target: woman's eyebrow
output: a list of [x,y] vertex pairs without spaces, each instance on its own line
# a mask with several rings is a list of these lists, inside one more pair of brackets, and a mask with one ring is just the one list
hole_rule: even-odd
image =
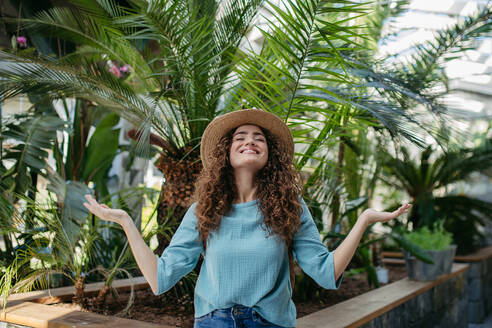
[[[233,137],[241,134],[244,135],[248,134],[248,132],[244,131],[239,131],[235,133],[234,132]],[[253,132],[253,135],[257,136],[258,135],[263,136],[264,138],[264,134],[260,132]]]

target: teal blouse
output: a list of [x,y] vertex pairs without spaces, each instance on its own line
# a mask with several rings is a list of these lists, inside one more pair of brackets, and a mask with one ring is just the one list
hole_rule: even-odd
[[[206,252],[195,289],[194,301],[195,319],[217,309],[230,307],[236,304],[252,307],[265,319],[279,326],[296,327],[296,308],[292,300],[292,287],[290,282],[288,252],[284,242],[274,234],[269,236],[262,226],[263,219],[256,200],[244,203],[232,205],[232,210],[223,217],[217,233],[211,232]],[[203,244],[199,237],[195,212],[196,203],[189,208],[169,245],[158,260],[158,294],[166,292],[195,267],[200,256],[203,252]],[[304,201],[302,200],[301,226],[294,236],[294,257],[304,272],[314,279],[322,287],[328,289],[338,289],[341,279],[335,283],[333,255],[321,241],[319,232]]]

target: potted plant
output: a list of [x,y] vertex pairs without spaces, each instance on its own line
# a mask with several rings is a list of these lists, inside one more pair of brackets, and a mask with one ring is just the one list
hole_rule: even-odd
[[440,275],[451,273],[452,264],[456,250],[456,245],[451,245],[452,239],[452,235],[444,229],[443,222],[434,225],[432,230],[425,226],[412,232],[405,234],[407,240],[423,249],[432,260],[432,263],[427,263],[416,258],[408,252],[404,250],[404,255],[409,278],[413,280],[424,281],[429,281],[434,280]]
[[408,149],[402,147],[402,158],[390,156],[389,160],[384,165],[385,176],[383,180],[387,185],[406,192],[410,197],[410,201],[413,205],[408,217],[408,223],[412,224],[413,228],[419,228],[425,226],[431,228],[436,218],[443,219],[445,229],[451,233],[459,253],[466,254],[473,251],[482,244],[483,236],[481,232],[487,221],[492,219],[492,202],[485,201],[464,194],[448,193],[440,193],[441,189],[451,190],[450,186],[454,183],[463,181],[475,172],[482,172],[490,168],[492,164],[492,140],[486,138],[480,145],[474,148],[464,148],[457,150],[450,150],[438,155],[435,159],[431,157],[435,152],[431,145],[422,152],[419,160],[415,160]]

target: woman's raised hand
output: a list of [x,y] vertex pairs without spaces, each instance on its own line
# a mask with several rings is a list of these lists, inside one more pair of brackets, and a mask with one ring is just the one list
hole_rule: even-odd
[[347,236],[334,252],[335,279],[337,280],[343,272],[351,260],[363,235],[364,232],[369,225],[376,222],[386,222],[396,218],[402,214],[407,212],[411,206],[411,204],[406,203],[396,210],[392,212],[381,212],[371,209],[366,209],[359,217],[356,223]]
[[365,210],[362,214],[361,216],[362,216],[366,217],[368,225],[377,222],[386,222],[396,218],[401,215],[408,212],[408,211],[412,204],[406,203],[400,207],[396,210],[392,212],[381,212],[374,210],[370,208]]
[[82,204],[92,213],[96,216],[104,220],[105,220],[122,224],[126,223],[129,219],[131,222],[131,218],[126,211],[119,209],[113,209],[104,204],[99,204],[91,195],[87,194],[85,197],[87,201]]
[[131,218],[126,212],[120,209],[113,209],[103,204],[99,204],[91,195],[85,195],[86,200],[83,204],[90,212],[104,220],[119,223],[122,227],[127,237],[133,254],[140,270],[148,282],[153,292],[157,294],[158,290],[157,269],[157,258],[141,236],[140,232],[136,227]]

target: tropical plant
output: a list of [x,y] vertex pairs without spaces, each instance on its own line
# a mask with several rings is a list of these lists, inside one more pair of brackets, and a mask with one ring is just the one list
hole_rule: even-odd
[[84,281],[88,271],[88,265],[94,241],[98,238],[97,229],[91,222],[86,221],[76,226],[72,225],[69,231],[65,223],[66,218],[60,217],[57,204],[52,199],[44,203],[34,202],[27,198],[22,198],[27,209],[14,211],[14,221],[19,223],[28,224],[32,228],[26,231],[16,228],[16,233],[29,236],[29,243],[25,243],[15,250],[15,257],[0,280],[0,288],[3,299],[3,306],[6,306],[8,295],[13,292],[26,292],[36,288],[46,289],[49,285],[50,280],[56,275],[61,275],[70,280],[75,286],[74,302],[81,302],[84,294]]
[[[360,37],[360,44],[371,51],[340,52],[347,58],[353,61],[355,65],[347,66],[346,70],[351,74],[361,78],[363,82],[347,86],[353,95],[357,95],[363,104],[368,101],[364,95],[375,93],[400,105],[403,113],[414,112],[415,103],[421,103],[433,111],[443,106],[438,102],[439,98],[426,93],[434,85],[447,82],[442,74],[435,74],[436,70],[443,71],[443,60],[424,51],[430,48],[438,47],[439,54],[443,56],[451,51],[457,56],[459,51],[469,48],[472,39],[482,35],[487,35],[488,28],[486,24],[487,10],[466,19],[465,23],[459,24],[451,29],[441,31],[434,41],[415,47],[416,55],[408,62],[397,62],[397,70],[412,71],[420,69],[419,74],[427,79],[428,83],[416,86],[406,82],[387,62],[395,63],[394,57],[380,58],[376,57],[378,46],[384,38],[381,32],[382,26],[405,10],[406,1],[389,2],[383,1],[375,1],[369,14],[361,16],[357,22],[364,27],[364,37]],[[349,123],[354,115],[349,108],[340,107],[332,118],[339,121],[338,129],[340,136],[334,150],[329,152],[334,154],[331,165],[319,165],[315,172],[323,172],[323,177],[330,182],[319,182],[312,185],[308,184],[312,193],[324,199],[331,213],[332,231],[326,235],[333,240],[328,240],[332,247],[343,235],[332,235],[343,231],[349,231],[355,222],[359,211],[364,209],[370,199],[381,171],[383,155],[379,150],[388,148],[388,136],[368,116],[365,128],[352,129]],[[378,285],[368,246],[381,239],[372,240],[371,233],[366,233],[355,255],[354,264],[359,263],[367,272],[369,284]],[[408,123],[418,126],[427,126],[427,132],[441,144],[446,143],[447,134],[438,135],[425,121],[416,120]],[[340,215],[343,206],[349,209],[353,207],[350,203],[364,201],[357,209],[347,211],[346,215]],[[442,41],[446,35],[453,33],[462,37],[457,37],[446,43]],[[414,134],[408,137],[418,145],[423,145],[422,139]],[[372,98],[381,106],[385,105],[378,96]],[[422,59],[427,65],[419,65],[419,57],[426,57]],[[443,125],[441,131],[451,130]],[[396,239],[402,241],[402,235]],[[431,120],[430,124],[437,124]]]
[[432,231],[426,226],[424,226],[411,232],[405,234],[405,238],[411,242],[418,245],[423,249],[428,250],[442,250],[446,249],[451,245],[452,241],[452,235],[444,229],[442,220],[439,224],[437,221],[434,226]]
[[[131,277],[131,272],[138,272],[137,266],[134,260],[128,241],[119,225],[110,223],[100,224],[100,233],[102,237],[95,241],[93,249],[93,255],[90,265],[91,271],[101,274],[104,280],[104,285],[99,291],[95,301],[95,306],[102,306],[105,302],[106,296],[111,290],[114,280],[122,275],[127,277]],[[151,238],[155,236],[159,233],[171,238],[171,227],[166,225],[162,226],[151,225],[151,219],[155,214],[157,210],[157,198],[159,191],[153,189],[142,187],[120,190],[115,194],[111,194],[101,200],[109,206],[121,208],[130,213],[130,209],[127,202],[130,197],[139,197],[147,200],[154,205],[154,209],[149,218],[144,221],[146,222],[142,227],[142,235],[145,241],[149,244]],[[191,283],[192,287],[197,278],[193,275],[189,275],[184,279],[184,283],[178,287],[178,293],[187,293],[179,290],[184,284],[187,289]],[[130,299],[127,308],[122,311],[127,311],[132,303]]]
[[[214,1],[160,1],[147,2],[137,1],[131,2],[130,7],[123,7],[112,1],[73,1],[73,6],[56,8],[40,13],[32,19],[24,20],[28,27],[35,27],[39,31],[52,32],[56,30],[63,37],[80,45],[79,51],[66,58],[60,59],[56,67],[43,60],[20,65],[31,72],[24,71],[38,87],[47,86],[55,96],[61,92],[80,96],[110,107],[136,125],[139,131],[133,135],[144,142],[149,142],[150,126],[157,135],[150,139],[163,148],[158,166],[164,173],[166,181],[162,188],[159,224],[163,222],[169,212],[173,212],[174,224],[178,223],[189,201],[194,180],[200,169],[197,146],[205,126],[219,111],[219,101],[233,66],[234,54],[251,21],[262,1],[237,1],[224,4],[219,12],[219,5]],[[116,65],[130,64],[131,79],[125,81],[109,72]],[[39,68],[50,66],[51,71],[48,85],[41,81]],[[10,90],[3,94],[5,98],[14,93],[27,91],[21,86],[11,84]],[[159,236],[159,253],[169,243],[163,236]]]
[[54,155],[56,162],[56,171],[63,181],[80,181],[87,185],[90,181],[94,183],[93,189],[100,198],[107,196],[109,192],[107,188],[107,175],[114,159],[122,147],[119,144],[120,129],[116,127],[120,119],[116,114],[106,111],[102,108],[97,108],[90,102],[79,99],[69,99],[63,98],[58,103],[63,110],[62,115],[70,123],[70,133],[65,135],[61,142],[57,142],[54,148]]
[[[445,229],[453,234],[453,240],[458,246],[458,251],[464,253],[469,252],[479,245],[482,234],[479,227],[484,224],[484,220],[489,220],[492,209],[492,203],[487,202],[461,194],[454,194],[445,192],[451,185],[464,180],[473,173],[490,169],[492,161],[492,144],[489,140],[477,148],[467,148],[456,151],[439,154],[435,153],[431,146],[422,151],[417,162],[405,147],[401,149],[402,158],[392,157],[386,162],[384,182],[395,188],[406,191],[411,198],[412,206],[408,219],[414,229],[425,226],[431,228],[436,221],[443,220]],[[435,158],[431,159],[432,154],[435,154]]]
[[32,113],[27,113],[6,118],[1,130],[2,154],[2,160],[0,164],[0,225],[4,246],[0,251],[1,258],[8,264],[15,258],[15,247],[29,241],[16,233],[15,223],[13,220],[15,209],[20,199],[27,196],[32,200],[37,190],[33,183],[33,175],[41,173],[45,166],[48,156],[48,151],[55,144],[56,132],[66,129],[66,123],[54,115],[36,115]]
[[[5,265],[6,269],[0,280],[0,289],[5,307],[9,293],[24,292],[39,288],[46,289],[51,287],[56,279],[61,278],[70,282],[75,286],[75,294],[72,301],[84,305],[84,293],[85,283],[103,277],[105,283],[98,293],[94,304],[102,306],[115,278],[122,276],[128,278],[132,277],[132,272],[136,267],[128,243],[119,225],[93,219],[86,211],[77,210],[63,211],[66,206],[59,208],[64,202],[58,194],[56,200],[49,195],[47,202],[33,201],[26,197],[21,197],[23,205],[17,207],[13,213],[12,224],[8,227],[14,235],[20,236],[25,242],[14,249],[15,256],[12,261]],[[138,194],[142,197],[151,197],[155,199],[159,192],[146,188],[132,188],[132,190],[118,191],[119,195],[108,195],[107,197],[116,201],[119,207],[125,208],[125,194]],[[157,229],[165,229],[160,227],[152,229],[145,229],[145,238],[147,242],[157,233]],[[127,306],[123,312],[128,310],[132,303],[133,293],[133,286],[131,286],[131,295]],[[77,192],[71,188],[70,193]],[[32,228],[25,229],[26,224]],[[88,191],[84,189],[83,194]]]
[[[80,45],[76,52],[56,61],[41,58],[13,56],[3,53],[0,58],[5,64],[0,71],[3,98],[32,90],[49,90],[52,97],[75,96],[95,102],[115,111],[136,125],[137,129],[134,135],[142,145],[150,141],[163,148],[158,165],[167,179],[162,188],[158,222],[162,223],[168,213],[174,213],[173,221],[176,226],[189,202],[195,178],[200,170],[198,147],[202,133],[209,121],[222,112],[243,107],[259,107],[276,113],[292,127],[297,144],[305,146],[295,161],[301,171],[314,158],[319,158],[321,149],[334,141],[344,130],[338,128],[342,122],[345,129],[359,127],[366,122],[381,124],[395,134],[415,135],[402,124],[413,120],[393,106],[351,95],[346,86],[354,85],[348,70],[354,63],[343,54],[361,50],[354,40],[360,29],[350,23],[365,12],[364,4],[350,1],[318,1],[312,0],[284,1],[280,7],[270,2],[266,8],[274,14],[275,20],[267,19],[267,28],[262,31],[265,41],[259,54],[239,47],[263,1],[229,1],[221,3],[214,1],[134,1],[127,7],[112,1],[77,0],[70,6],[50,9],[23,21],[25,28],[56,35]],[[130,65],[130,78],[122,79],[113,68]],[[168,244],[166,239],[160,236],[158,253]],[[315,172],[307,183],[318,181],[320,175]]]
[[52,148],[56,140],[56,131],[61,131],[66,127],[65,122],[54,115],[37,115],[33,113],[19,114],[9,118],[2,126],[2,143],[9,142],[3,147],[2,162],[1,164],[3,173],[0,177],[0,184],[4,185],[6,189],[2,189],[2,196],[14,203],[18,201],[17,195],[24,195],[33,185],[31,178],[31,172],[41,173],[41,170],[45,167],[48,156],[47,150]]
[[[39,98],[34,111],[6,118],[7,122],[2,127],[2,140],[3,148],[0,181],[1,191],[0,195],[3,227],[8,227],[12,222],[5,221],[12,217],[12,212],[16,203],[26,195],[34,202],[37,191],[36,187],[37,175],[41,175],[49,180],[48,189],[57,195],[59,213],[63,218],[70,217],[85,218],[88,214],[82,206],[83,195],[91,191],[86,185],[89,181],[95,181],[95,189],[104,195],[107,191],[104,179],[118,148],[118,130],[112,128],[120,120],[115,114],[94,110],[88,114],[81,113],[80,103],[75,101],[72,113],[76,117],[73,122],[60,119],[51,104],[44,98]],[[7,251],[2,258],[13,260],[14,245],[21,243],[8,229],[2,229]],[[54,155],[56,164],[54,168],[47,164],[50,150]],[[98,125],[89,139],[89,130],[94,124]],[[66,118],[70,119],[69,110],[64,99]],[[66,136],[60,144],[56,133]],[[96,117],[102,115],[102,121],[98,124]],[[62,222],[69,226],[70,218]]]
[[[375,57],[378,46],[386,38],[381,33],[383,25],[404,11],[407,1],[388,2],[376,0],[373,12],[360,18],[367,27],[365,36],[361,42],[374,52],[357,52],[355,58],[360,65],[352,70],[353,74],[359,76],[366,81],[353,92],[367,94],[375,91],[382,97],[397,103],[408,113],[412,112],[416,114],[416,104],[420,103],[429,108],[431,113],[440,112],[444,109],[441,99],[447,92],[447,78],[444,72],[444,63],[462,55],[464,51],[475,47],[473,41],[479,37],[488,37],[490,29],[490,6],[471,16],[464,19],[452,27],[438,31],[435,39],[414,47],[410,60],[399,61],[392,57]],[[343,195],[343,202],[348,204],[362,195],[370,199],[380,175],[385,156],[381,149],[389,149],[388,139],[380,129],[362,131],[346,131],[338,145],[338,156],[335,174],[345,187],[340,191],[336,191],[330,207],[332,211],[332,222],[336,225],[338,219],[345,227],[344,231],[349,231],[357,218],[358,211],[351,211],[346,220],[341,216],[337,216]],[[454,146],[450,139],[455,131],[452,124],[454,120],[450,120],[450,125],[442,125],[433,131],[432,125],[436,124],[435,120],[423,121],[416,119],[414,123],[425,127],[438,143],[444,146]],[[364,267],[368,275],[369,284],[373,284],[376,278],[369,250],[363,247],[355,253],[355,261]],[[365,234],[361,245],[369,246],[373,241],[367,239],[371,234]],[[393,239],[408,246],[400,232]],[[445,85],[444,92],[436,93],[434,88],[438,85]],[[420,140],[415,140],[417,145],[423,145]],[[402,92],[402,86],[407,90]],[[383,236],[383,241],[388,239]],[[370,66],[365,65],[372,62]]]
[[[32,179],[20,184],[21,179],[12,178],[23,174],[28,178],[33,176],[33,172],[40,174],[49,180],[48,191],[52,192],[51,196],[56,195],[56,210],[65,234],[70,237],[78,234],[87,217],[87,211],[82,205],[84,195],[92,191],[85,185],[92,180],[97,194],[108,197],[105,180],[112,161],[118,150],[119,130],[113,127],[120,120],[115,114],[96,109],[87,112],[87,102],[83,101],[62,99],[59,103],[63,113],[69,121],[64,121],[57,117],[53,105],[37,97],[36,110],[44,108],[41,115],[37,110],[7,118],[7,124],[3,125],[3,136],[6,141],[3,155],[2,167],[5,172],[1,175],[2,193],[2,223],[0,230],[7,250],[1,254],[5,261],[2,265],[6,280],[18,270],[22,272],[25,265],[41,255],[30,249],[37,230],[30,226],[35,220],[12,220],[15,211],[13,205],[20,200],[24,201],[26,191],[33,196],[37,193],[36,185]],[[117,246],[118,234],[113,227],[100,227],[104,234],[113,244],[105,246],[113,252],[121,252],[118,260],[110,256],[90,261],[86,269],[90,271],[96,267],[99,273],[107,274],[106,284],[108,288],[103,290],[107,293],[115,276],[120,273],[131,275],[125,268],[129,256],[123,257],[124,250]],[[33,202],[32,206],[17,206],[17,211],[37,211],[33,197],[27,197]],[[56,170],[47,164],[48,150],[53,150]],[[104,241],[100,239],[95,242],[95,248],[101,250]],[[36,213],[19,213],[18,218],[28,218]],[[116,200],[121,200],[124,191],[118,191]],[[53,225],[43,226],[42,231],[53,228]],[[56,133],[64,135],[60,144]],[[126,193],[136,196],[138,192],[134,191]],[[48,273],[49,277],[55,276],[54,272]],[[104,299],[104,292],[97,300]],[[120,232],[119,240],[125,240]],[[54,279],[48,279],[53,287]],[[5,169],[4,162],[11,170]],[[51,252],[50,248],[42,252]],[[37,161],[32,160],[36,156]]]
[[[360,62],[359,70],[353,72],[365,80],[365,86],[370,87],[381,97],[399,105],[409,115],[415,116],[416,129],[425,129],[442,148],[457,148],[468,136],[461,131],[455,128],[453,123],[457,120],[470,120],[483,118],[468,111],[464,112],[456,108],[450,109],[444,98],[450,90],[449,80],[446,74],[446,63],[463,56],[466,51],[477,47],[477,40],[491,37],[492,26],[491,22],[492,4],[488,3],[474,14],[458,20],[455,25],[436,31],[434,38],[412,47],[407,51],[411,54],[406,58],[391,55],[383,58],[378,58],[369,65]],[[429,110],[424,113],[420,112],[418,104],[422,105]],[[447,124],[439,124],[446,120],[450,122]]]
[[[286,0],[279,5],[268,2],[266,8],[274,18],[266,18],[266,28],[260,28],[264,41],[259,53],[240,46],[263,1],[192,1],[178,0],[132,1],[128,6],[109,1],[73,0],[70,6],[50,9],[24,21],[25,28],[62,37],[80,46],[75,53],[58,59],[0,53],[0,94],[4,99],[33,90],[48,91],[52,99],[70,96],[88,100],[117,112],[136,125],[135,137],[143,150],[150,141],[162,149],[157,165],[166,178],[161,191],[158,224],[178,225],[193,191],[193,183],[200,169],[198,150],[201,135],[207,124],[220,113],[238,108],[257,107],[276,113],[292,128],[297,147],[296,166],[307,175],[306,190],[316,189],[316,197],[325,200],[331,198],[328,184],[323,181],[332,158],[327,152],[351,131],[367,127],[388,130],[393,137],[399,135],[418,143],[423,139],[414,126],[423,126],[421,121],[396,103],[389,102],[385,99],[373,99],[362,92],[354,92],[354,88],[371,82],[370,86],[401,97],[409,97],[425,105],[429,102],[423,95],[416,95],[388,78],[382,82],[374,83],[379,76],[358,61],[356,54],[363,50],[360,41],[361,30],[356,20],[367,13],[368,5],[356,1]],[[159,236],[159,254],[170,241],[164,236]],[[128,78],[121,78],[121,68],[130,65]],[[335,178],[335,183],[339,185],[344,181]]]

